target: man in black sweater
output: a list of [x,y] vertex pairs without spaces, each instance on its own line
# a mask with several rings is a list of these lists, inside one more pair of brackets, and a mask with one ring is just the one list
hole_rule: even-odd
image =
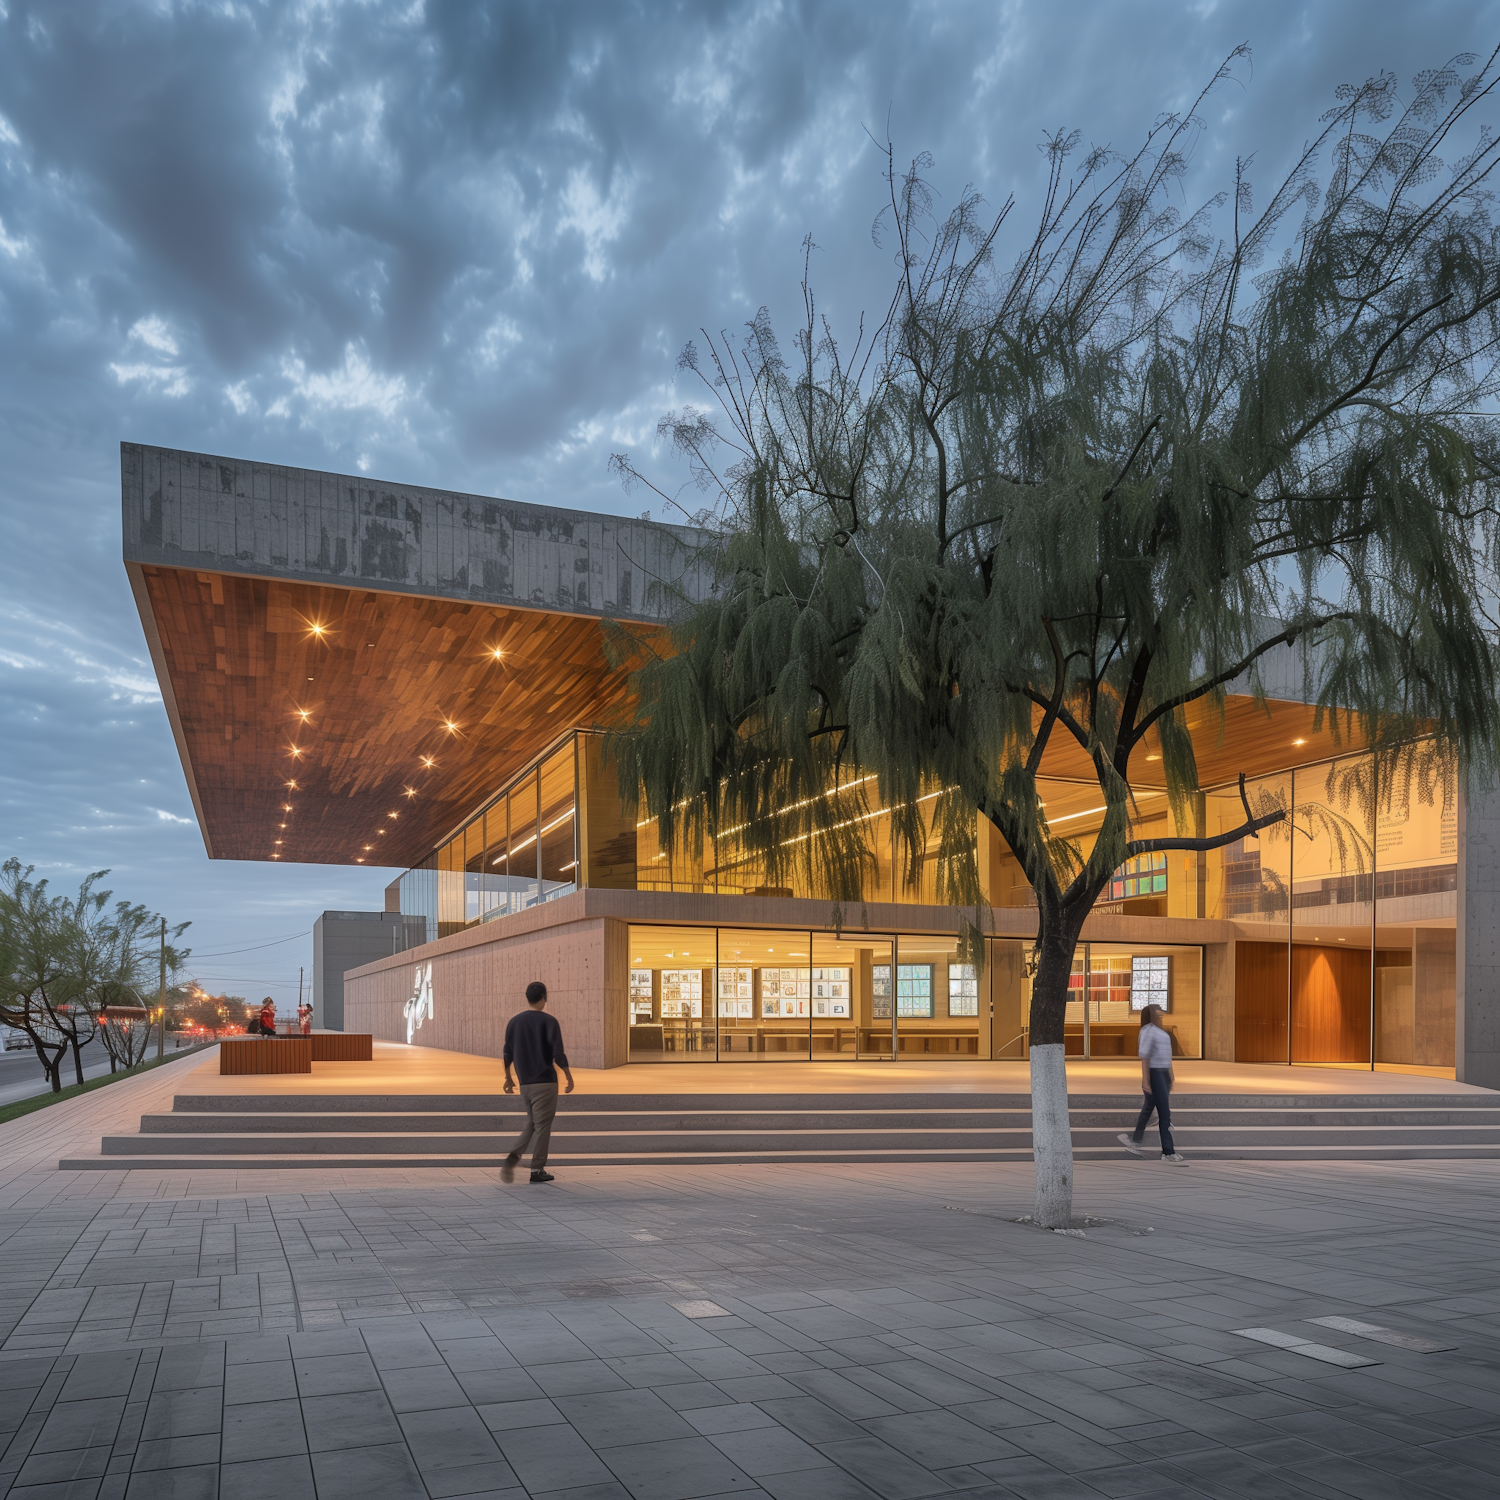
[[528,1010],[512,1018],[506,1029],[503,1051],[505,1093],[514,1092],[513,1065],[519,1078],[521,1096],[527,1110],[527,1123],[502,1167],[502,1178],[508,1182],[528,1144],[532,1145],[531,1183],[547,1183],[555,1179],[545,1170],[551,1129],[558,1101],[558,1080],[554,1063],[563,1069],[568,1094],[574,1090],[574,1082],[565,1053],[560,1027],[556,1019],[545,1014],[547,991],[544,984],[536,980],[526,987]]

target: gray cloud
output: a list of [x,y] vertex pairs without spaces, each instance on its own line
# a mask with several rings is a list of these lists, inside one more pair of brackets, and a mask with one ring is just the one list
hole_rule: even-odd
[[[1339,82],[1436,63],[1497,35],[1494,4],[914,4],[850,3],[222,4],[7,0],[0,7],[0,539],[1,845],[67,879],[108,864],[121,891],[195,919],[200,950],[224,950],[297,929],[323,907],[379,904],[370,873],[206,863],[118,558],[117,442],[125,437],[598,508],[638,510],[605,473],[611,448],[647,453],[658,413],[687,394],[673,388],[675,354],[699,325],[735,328],[764,302],[784,321],[795,310],[803,234],[813,235],[819,296],[842,326],[883,304],[891,262],[869,237],[882,192],[876,137],[889,127],[901,152],[933,151],[935,183],[949,201],[970,180],[995,204],[1014,191],[1024,225],[1042,166],[1035,145],[1045,130],[1076,123],[1090,139],[1131,145],[1160,109],[1184,107],[1236,42],[1251,42],[1255,64],[1212,98],[1190,185],[1206,193],[1249,151],[1267,181],[1308,135]],[[254,990],[296,982],[298,945],[222,960]]]

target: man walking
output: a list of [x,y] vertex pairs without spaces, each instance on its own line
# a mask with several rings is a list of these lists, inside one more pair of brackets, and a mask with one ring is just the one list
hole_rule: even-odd
[[514,1065],[527,1115],[527,1124],[502,1166],[502,1180],[512,1180],[515,1167],[529,1143],[532,1149],[530,1182],[545,1183],[555,1179],[545,1170],[551,1130],[558,1099],[558,1081],[555,1065],[561,1067],[566,1078],[566,1092],[572,1093],[575,1085],[565,1053],[560,1027],[556,1019],[544,1013],[548,994],[544,983],[535,981],[526,987],[527,1011],[513,1017],[507,1026],[503,1049],[504,1089],[507,1094],[516,1089],[511,1070]]
[[1119,1134],[1118,1139],[1132,1154],[1143,1155],[1141,1148],[1145,1131],[1154,1110],[1158,1117],[1163,1161],[1186,1165],[1187,1158],[1176,1152],[1171,1132],[1170,1092],[1173,1083],[1171,1038],[1159,1023],[1160,1007],[1149,1005],[1142,1009],[1138,1048],[1142,1073],[1142,1091],[1146,1098],[1132,1134]]

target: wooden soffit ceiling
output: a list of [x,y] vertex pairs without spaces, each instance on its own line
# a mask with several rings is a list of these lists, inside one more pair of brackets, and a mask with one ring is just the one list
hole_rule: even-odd
[[[1248,695],[1229,695],[1221,711],[1206,699],[1188,706],[1185,719],[1193,742],[1200,788],[1208,789],[1236,782],[1241,773],[1253,779],[1353,753],[1366,747],[1358,726],[1345,720],[1336,725],[1332,715],[1324,714],[1320,725],[1313,705],[1281,699],[1260,702]],[[1043,777],[1097,784],[1092,766],[1074,739],[1060,728],[1053,732],[1042,766]],[[1159,745],[1153,732],[1131,757],[1131,784],[1140,787],[1165,787]]]
[[133,584],[210,856],[228,859],[406,867],[422,861],[436,843],[551,740],[570,728],[611,722],[627,705],[626,674],[608,663],[599,618],[130,563]]

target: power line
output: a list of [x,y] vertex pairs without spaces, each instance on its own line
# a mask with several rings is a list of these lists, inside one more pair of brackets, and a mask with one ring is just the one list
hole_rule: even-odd
[[257,945],[231,950],[219,950],[199,954],[193,953],[193,957],[214,958],[228,956],[281,945],[294,940],[311,936],[308,932],[302,931],[284,938]]

